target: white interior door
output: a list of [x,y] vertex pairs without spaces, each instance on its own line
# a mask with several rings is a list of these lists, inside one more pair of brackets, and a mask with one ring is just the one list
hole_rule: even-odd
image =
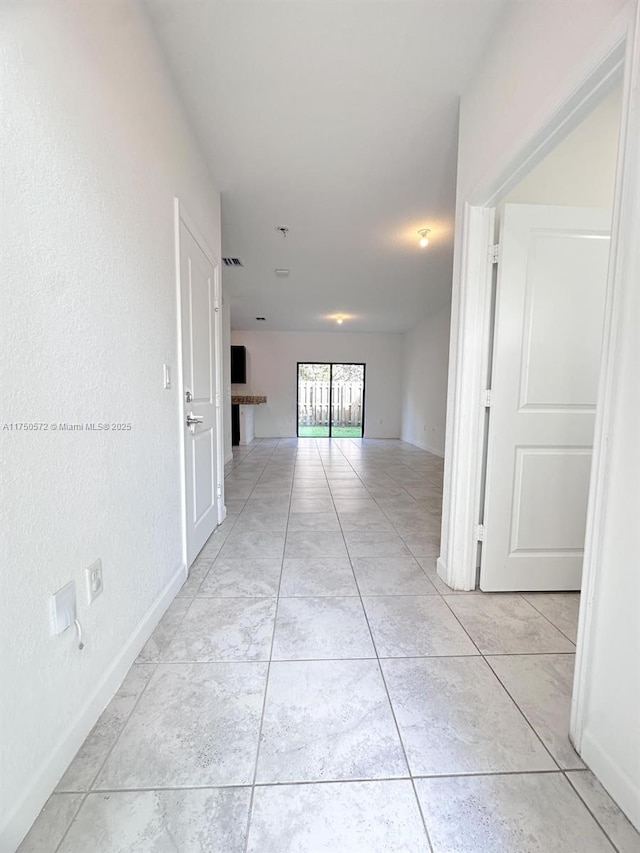
[[190,566],[218,523],[220,490],[219,479],[217,398],[217,347],[218,271],[181,218],[179,222],[179,243],[182,358],[184,456],[185,465],[186,561]]
[[609,253],[610,211],[537,205],[505,205],[501,228],[496,303],[480,587],[484,590],[571,590],[580,588],[593,437]]

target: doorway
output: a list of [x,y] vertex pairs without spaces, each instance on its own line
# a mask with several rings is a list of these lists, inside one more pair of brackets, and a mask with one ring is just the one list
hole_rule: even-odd
[[482,505],[479,586],[484,591],[579,591],[581,584],[593,439],[604,324],[612,213],[622,97],[621,81],[546,158],[510,191],[496,210],[498,241],[489,382],[487,455],[483,507]]
[[297,437],[363,438],[364,433],[365,363],[335,363],[299,362],[297,366]]

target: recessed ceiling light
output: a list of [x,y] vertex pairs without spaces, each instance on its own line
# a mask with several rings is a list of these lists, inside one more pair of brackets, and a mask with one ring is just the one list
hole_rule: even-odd
[[418,230],[417,232],[420,236],[419,244],[421,248],[425,248],[429,244],[429,240],[428,236],[431,232],[431,230],[427,228]]
[[275,275],[278,277],[285,278],[283,277],[288,277],[290,273],[290,269],[280,268],[279,269],[275,269]]
[[285,239],[290,229],[286,226],[280,225],[282,226],[276,226],[275,230],[279,232],[282,236]]

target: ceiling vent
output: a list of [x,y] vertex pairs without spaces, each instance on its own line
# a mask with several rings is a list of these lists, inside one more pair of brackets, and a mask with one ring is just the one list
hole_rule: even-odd
[[238,258],[230,257],[223,257],[222,259],[225,266],[230,267],[243,267],[244,265],[242,261]]

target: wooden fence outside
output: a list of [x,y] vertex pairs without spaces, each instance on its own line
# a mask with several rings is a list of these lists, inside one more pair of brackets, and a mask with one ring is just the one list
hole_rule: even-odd
[[298,424],[306,426],[329,426],[329,408],[331,400],[333,426],[360,426],[362,422],[362,384],[358,382],[334,382],[332,398],[330,385],[330,381],[300,381],[298,385]]

